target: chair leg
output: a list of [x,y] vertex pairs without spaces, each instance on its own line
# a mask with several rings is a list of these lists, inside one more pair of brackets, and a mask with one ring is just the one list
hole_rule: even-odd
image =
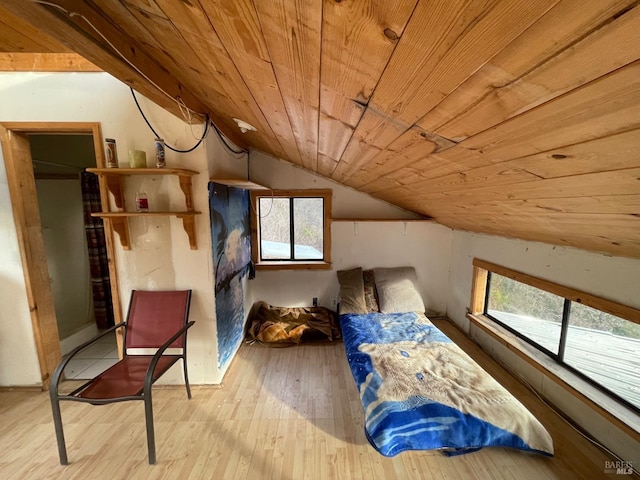
[[60,463],[62,465],[68,465],[67,455],[61,416],[60,402],[56,395],[51,391],[51,400],[53,419],[57,443]]
[[146,392],[144,398],[145,410],[146,426],[147,440],[148,450],[149,464],[156,464],[155,438],[154,429],[153,416],[152,399],[149,391],[147,395]]
[[188,400],[192,398],[189,381],[188,377],[187,366],[186,358],[184,356],[183,359],[183,366],[185,383],[188,397]]

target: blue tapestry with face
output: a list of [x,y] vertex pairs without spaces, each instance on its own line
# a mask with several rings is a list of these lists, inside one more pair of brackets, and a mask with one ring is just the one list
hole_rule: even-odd
[[243,338],[245,317],[243,280],[248,271],[251,257],[250,236],[249,195],[248,191],[210,182],[209,187],[209,196],[212,237],[213,263],[215,283],[215,295],[218,343],[218,367],[222,368],[227,365]]

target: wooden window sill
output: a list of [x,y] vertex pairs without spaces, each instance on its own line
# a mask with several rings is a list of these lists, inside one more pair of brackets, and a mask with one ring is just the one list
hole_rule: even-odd
[[330,270],[332,267],[331,263],[322,261],[312,262],[297,262],[275,261],[270,262],[268,261],[264,261],[255,264],[256,270]]
[[467,313],[467,318],[471,321],[472,325],[476,326],[545,375],[552,381],[617,426],[634,439],[640,440],[640,416],[625,406],[611,398],[544,354],[520,339],[512,333],[498,325],[483,315]]

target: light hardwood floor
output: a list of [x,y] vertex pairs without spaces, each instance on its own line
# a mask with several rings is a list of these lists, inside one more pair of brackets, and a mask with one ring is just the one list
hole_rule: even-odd
[[382,457],[368,445],[363,432],[363,412],[341,343],[304,345],[292,348],[266,348],[259,346],[242,346],[226,377],[223,388],[195,387],[193,399],[189,401],[183,388],[156,388],[154,400],[158,465],[148,466],[142,403],[130,402],[97,407],[67,402],[62,407],[70,466],[59,466],[47,392],[0,392],[0,479],[235,479],[431,479],[582,479],[617,478],[604,474],[605,460],[613,460],[570,428],[529,391],[449,324],[437,322],[440,327],[525,404],[549,430],[554,440],[557,456],[550,458],[499,448],[448,458],[434,451],[406,452],[392,458]]

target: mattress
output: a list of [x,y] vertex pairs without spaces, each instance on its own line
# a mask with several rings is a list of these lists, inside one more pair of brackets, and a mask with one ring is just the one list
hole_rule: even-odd
[[549,434],[536,418],[513,396],[423,315],[413,312],[387,314],[383,313],[345,314],[340,317],[347,358],[360,395],[364,411],[366,436],[373,447],[384,456],[393,456],[405,450],[439,450],[448,455],[467,453],[486,447],[507,447],[553,456],[553,443]]

